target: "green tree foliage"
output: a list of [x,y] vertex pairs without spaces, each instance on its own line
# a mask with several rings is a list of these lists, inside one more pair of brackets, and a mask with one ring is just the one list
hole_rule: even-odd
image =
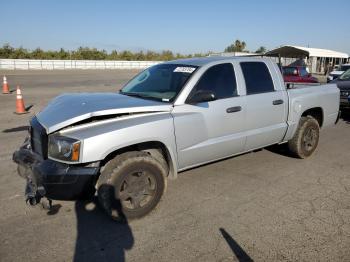
[[140,61],[150,60],[157,61],[164,61],[176,59],[206,56],[210,53],[205,54],[199,53],[192,55],[183,55],[179,53],[174,54],[171,50],[165,50],[161,52],[148,51],[146,52],[141,51],[137,52],[132,52],[127,50],[121,51],[113,50],[109,53],[105,50],[99,50],[95,48],[84,47],[80,47],[77,49],[72,51],[68,51],[62,48],[57,51],[53,50],[49,50],[45,51],[40,48],[36,48],[35,50],[29,50],[22,47],[16,48],[12,47],[8,44],[4,44],[0,49],[0,58],[19,59],[53,59],[64,60],[62,59],[70,60],[68,59],[77,60],[117,60]]
[[4,44],[2,48],[0,50],[0,57],[5,58],[12,58],[11,56],[14,54],[15,50],[15,49],[8,44]]
[[254,52],[258,54],[263,54],[267,52],[267,51],[266,47],[262,46],[261,46]]
[[45,54],[43,50],[39,48],[36,48],[32,53],[31,51],[30,58],[37,59],[42,59],[40,58],[45,57],[45,59],[49,59],[50,52],[48,52]]
[[245,52],[246,44],[244,41],[240,41],[238,38],[236,41],[227,47],[225,48],[224,52]]
[[28,50],[25,49],[21,47],[20,48],[14,49],[12,53],[11,54],[11,58],[16,59],[25,58],[25,59],[30,57],[28,53]]

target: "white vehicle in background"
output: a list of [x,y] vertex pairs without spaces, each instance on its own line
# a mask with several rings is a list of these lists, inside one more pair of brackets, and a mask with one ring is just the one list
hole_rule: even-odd
[[349,69],[350,69],[350,64],[343,64],[341,65],[336,69],[331,72],[327,77],[327,82],[329,82],[335,79],[336,79],[346,71]]

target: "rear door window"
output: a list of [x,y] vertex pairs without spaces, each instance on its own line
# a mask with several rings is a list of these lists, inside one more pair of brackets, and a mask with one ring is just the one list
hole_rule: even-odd
[[261,93],[272,92],[274,91],[274,87],[271,75],[268,69],[266,64],[262,62],[241,62],[240,64],[244,77],[246,85],[246,89],[247,95],[249,95]]

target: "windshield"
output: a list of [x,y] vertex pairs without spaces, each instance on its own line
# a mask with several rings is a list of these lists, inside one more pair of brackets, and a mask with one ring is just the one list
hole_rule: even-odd
[[196,66],[173,64],[160,64],[149,68],[145,70],[138,75],[130,81],[124,86],[120,92],[122,94],[139,97],[147,99],[155,99],[160,101],[167,102],[173,101],[189,78],[191,77],[198,67]]
[[343,73],[339,78],[340,80],[344,80],[349,81],[350,79],[350,69],[349,69]]
[[299,68],[300,74],[303,78],[304,77],[309,75],[309,74],[306,68],[305,67],[301,67]]
[[293,76],[298,75],[298,72],[296,67],[283,67],[283,74],[287,76]]

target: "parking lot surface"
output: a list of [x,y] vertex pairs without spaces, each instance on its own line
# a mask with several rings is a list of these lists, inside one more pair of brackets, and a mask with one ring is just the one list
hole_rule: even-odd
[[15,116],[15,93],[0,96],[0,211],[0,261],[7,261],[253,261],[350,261],[350,115],[344,115],[338,126],[322,130],[318,149],[311,158],[304,160],[294,159],[284,153],[283,148],[274,147],[228,159],[180,173],[177,180],[169,181],[167,191],[157,209],[145,218],[123,224],[116,223],[103,214],[94,200],[87,202],[76,202],[54,201],[52,211],[29,207],[25,204],[23,196],[25,181],[17,175],[16,166],[11,159],[12,154],[23,142],[30,117],[41,110],[53,97],[65,92],[114,92],[137,72],[129,70],[101,71],[1,71],[0,75],[6,74],[11,89],[20,84],[26,105],[32,106],[29,114]]

